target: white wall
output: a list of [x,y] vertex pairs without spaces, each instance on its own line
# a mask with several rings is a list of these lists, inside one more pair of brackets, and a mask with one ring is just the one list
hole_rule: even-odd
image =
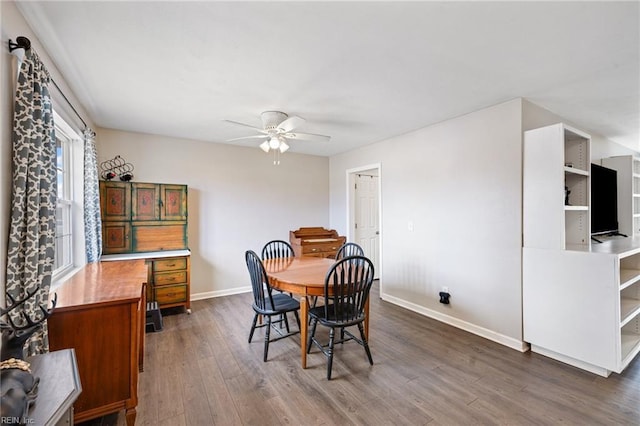
[[189,186],[188,200],[189,208],[189,244],[192,254],[191,291],[195,298],[227,294],[247,289],[249,284],[244,257],[245,250],[251,249],[259,253],[264,243],[272,239],[289,239],[288,231],[304,226],[329,226],[328,158],[287,152],[283,155],[279,166],[272,165],[272,157],[259,149],[173,138],[105,129],[99,129],[97,138],[99,162],[119,155],[134,165],[134,181],[185,184]]
[[[343,154],[332,157],[330,163],[331,210],[331,227],[346,233],[346,170],[372,163],[381,163],[382,229],[381,297],[519,349],[522,345],[521,278],[521,150],[522,145],[521,100],[517,99]],[[448,287],[451,294],[451,305],[440,304],[438,294],[442,287]],[[414,232],[408,230],[408,221],[414,222]]]

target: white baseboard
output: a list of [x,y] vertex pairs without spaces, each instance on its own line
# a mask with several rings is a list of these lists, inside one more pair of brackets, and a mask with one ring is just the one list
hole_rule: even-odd
[[424,307],[390,295],[385,293],[381,293],[381,298],[386,301],[452,326],[466,331],[524,353],[530,349],[529,343],[497,333],[493,331],[448,315]]
[[216,291],[206,292],[191,294],[191,301],[208,299],[210,298],[226,296],[251,292],[252,290],[251,285],[246,287],[241,287],[235,288],[228,290],[222,290]]
[[556,360],[587,371],[592,373],[606,378],[610,375],[611,371],[605,368],[596,366],[592,364],[552,351],[532,344],[531,348],[532,352],[537,353]]

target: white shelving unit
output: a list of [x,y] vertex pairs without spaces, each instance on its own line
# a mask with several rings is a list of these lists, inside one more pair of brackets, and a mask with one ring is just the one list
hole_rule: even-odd
[[[524,177],[523,181],[524,191],[523,203],[524,209],[524,247],[564,249],[572,247],[587,248],[590,243],[590,217],[589,213],[590,187],[589,175],[590,167],[590,136],[561,123],[525,132],[524,139]],[[569,191],[568,197],[565,190]]]
[[[590,244],[590,136],[563,123],[525,132],[524,138],[523,209],[523,310],[524,340],[530,343],[533,351],[606,377],[612,372],[620,373],[640,353],[640,237],[612,239],[600,244]],[[629,178],[629,185],[640,191],[640,163],[630,162],[634,174],[638,173],[638,180]],[[629,206],[640,207],[640,197],[634,197],[630,188],[621,198],[629,199]],[[565,185],[570,191],[567,204],[562,189]],[[640,210],[634,210],[638,214],[640,224]]]
[[602,159],[602,166],[617,170],[617,191],[619,232],[629,236],[640,236],[640,158],[629,155],[606,158]]

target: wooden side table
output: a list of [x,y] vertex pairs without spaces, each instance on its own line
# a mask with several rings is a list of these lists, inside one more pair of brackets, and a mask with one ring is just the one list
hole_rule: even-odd
[[30,409],[26,424],[49,426],[73,425],[73,405],[82,390],[80,381],[74,349],[65,349],[28,358],[26,361],[30,363],[33,376],[40,378],[38,389],[38,395],[35,402]]

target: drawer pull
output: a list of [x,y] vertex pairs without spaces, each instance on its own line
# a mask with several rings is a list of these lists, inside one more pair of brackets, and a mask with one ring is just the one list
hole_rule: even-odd
[[165,265],[168,267],[173,267],[177,265],[174,263],[170,264]]

